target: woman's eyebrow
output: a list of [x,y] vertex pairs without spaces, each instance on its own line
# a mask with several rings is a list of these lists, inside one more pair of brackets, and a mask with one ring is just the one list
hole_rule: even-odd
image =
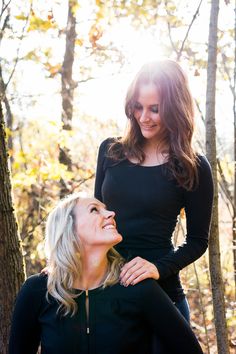
[[106,205],[102,203],[94,202],[92,202],[88,204],[88,207],[93,206],[102,207],[106,209],[107,209]]

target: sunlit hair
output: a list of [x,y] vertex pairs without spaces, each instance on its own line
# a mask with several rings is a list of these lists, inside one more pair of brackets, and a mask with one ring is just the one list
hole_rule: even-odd
[[134,116],[135,105],[139,95],[140,87],[150,83],[154,84],[160,99],[159,105],[159,114],[161,122],[161,126],[160,133],[157,139],[157,147],[158,151],[169,154],[167,167],[180,186],[190,190],[194,188],[198,182],[197,165],[197,157],[191,145],[194,128],[194,110],[193,99],[189,89],[187,77],[178,63],[171,60],[164,60],[145,64],[136,75],[129,88],[126,96],[125,111],[126,115],[129,119],[126,135],[121,139],[111,144],[109,151],[109,156],[116,160],[121,160],[125,158],[134,159],[141,163],[144,161],[145,157],[143,150],[144,137],[143,137],[139,126]]
[[[79,296],[77,292],[73,288],[74,281],[79,277],[82,271],[82,267],[80,253],[80,241],[78,236],[75,232],[75,217],[74,210],[76,205],[81,198],[79,194],[71,194],[59,202],[55,208],[49,214],[46,224],[46,230],[45,249],[48,260],[48,265],[49,269],[47,287],[47,297],[49,300],[48,293],[59,302],[59,310],[62,310],[63,315],[71,314],[73,316],[78,310],[75,298]],[[107,253],[108,265],[108,273],[103,285],[104,287],[112,285],[118,282],[120,270],[123,263],[123,259],[115,249],[111,248]]]

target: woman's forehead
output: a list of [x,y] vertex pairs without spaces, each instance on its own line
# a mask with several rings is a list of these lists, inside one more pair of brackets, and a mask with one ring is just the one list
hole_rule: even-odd
[[97,199],[92,197],[88,198],[80,198],[78,204],[78,206],[85,207],[87,207],[91,205],[95,205],[97,206],[104,207],[105,209],[105,205]]

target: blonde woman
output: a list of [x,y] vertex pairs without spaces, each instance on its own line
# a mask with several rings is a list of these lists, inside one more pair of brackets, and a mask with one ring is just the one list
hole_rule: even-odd
[[119,282],[120,269],[123,264],[123,259],[112,247],[121,241],[122,237],[117,230],[113,212],[107,210],[104,204],[93,198],[82,198],[75,194],[61,201],[49,215],[46,226],[46,249],[49,263],[48,274],[38,274],[28,278],[18,295],[13,315],[9,347],[9,354],[35,354],[41,344],[41,354],[149,354],[151,350],[151,333],[156,333],[166,348],[168,353],[194,354],[203,353],[194,334],[185,320],[168,297],[154,280],[148,279],[132,287],[124,287]]

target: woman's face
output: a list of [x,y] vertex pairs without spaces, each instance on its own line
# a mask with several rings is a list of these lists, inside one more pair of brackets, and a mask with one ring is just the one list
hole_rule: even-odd
[[82,244],[92,246],[99,246],[106,245],[111,247],[122,241],[122,236],[118,232],[116,228],[116,223],[114,219],[115,213],[112,211],[108,211],[103,203],[94,198],[85,198],[79,200],[74,210],[75,220],[75,228],[76,232],[79,237]]
[[139,93],[138,97],[135,103],[134,114],[135,119],[136,119],[139,126],[142,134],[145,139],[150,140],[156,140],[157,137],[160,130],[161,122],[159,114],[159,97],[156,86],[152,83],[147,83],[149,84],[144,84],[140,86]]

